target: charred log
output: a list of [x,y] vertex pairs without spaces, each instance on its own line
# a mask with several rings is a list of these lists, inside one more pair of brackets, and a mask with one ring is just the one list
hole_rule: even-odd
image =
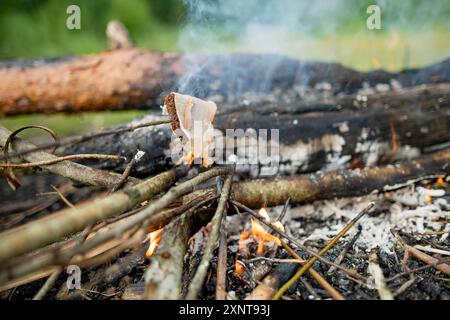
[[[330,99],[319,102],[301,102],[289,104],[277,103],[267,103],[253,104],[218,114],[213,125],[225,135],[226,129],[254,129],[258,135],[260,129],[267,129],[269,141],[271,129],[279,129],[279,143],[280,165],[274,173],[282,174],[314,171],[319,169],[354,168],[388,163],[397,160],[414,158],[431,147],[450,142],[450,84],[444,84],[414,87],[397,92],[393,91],[365,96],[353,95]],[[133,132],[104,137],[71,147],[66,153],[88,153],[102,150],[106,153],[123,155],[130,160],[138,149],[146,151],[145,159],[135,167],[134,176],[143,176],[159,172],[171,164],[170,152],[171,130],[168,125],[161,125],[156,127],[139,129]],[[121,163],[106,161],[101,168],[123,172],[126,162]],[[264,173],[264,169],[257,166],[242,166],[239,171],[256,171],[256,175]],[[133,120],[132,125],[147,121],[155,116],[150,115],[140,119]],[[96,163],[86,162],[92,166]]]

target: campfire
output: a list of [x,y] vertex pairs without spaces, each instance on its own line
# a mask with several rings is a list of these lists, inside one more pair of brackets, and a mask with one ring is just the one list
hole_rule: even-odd
[[[384,72],[381,57],[368,58],[376,71],[362,72],[332,63],[300,61],[292,58],[262,54],[168,54],[135,48],[120,23],[109,26],[108,34],[116,36],[108,52],[59,60],[15,61],[0,64],[0,112],[5,115],[45,112],[153,108],[152,112],[110,129],[60,138],[56,128],[30,124],[15,130],[0,126],[1,159],[0,254],[0,292],[2,299],[71,299],[244,300],[449,299],[450,139],[450,59],[428,67],[397,72]],[[33,142],[23,133],[31,131],[43,134],[39,142]]]

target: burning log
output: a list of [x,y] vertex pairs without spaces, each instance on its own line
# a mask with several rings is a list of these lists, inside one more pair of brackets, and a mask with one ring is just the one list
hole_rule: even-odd
[[[243,54],[224,56],[185,55],[178,53],[167,53],[151,52],[136,48],[122,48],[91,55],[63,57],[48,59],[9,61],[0,63],[0,115],[15,115],[29,113],[71,112],[149,108],[159,106],[159,100],[163,91],[175,87],[185,77],[191,75],[191,68],[200,65],[205,65],[192,83],[193,89],[200,86],[204,93],[200,98],[220,93],[228,95],[236,92],[261,91],[271,91],[275,87],[286,89],[301,85],[313,86],[322,82],[329,82],[337,92],[354,92],[365,85],[388,84],[394,81],[405,87],[428,83],[438,83],[449,82],[450,59],[425,68],[405,70],[399,73],[391,73],[383,71],[360,72],[332,63],[304,62],[282,56]],[[227,78],[236,76],[239,71],[240,83],[235,84]],[[262,88],[254,83],[260,83],[264,78],[269,83]],[[268,77],[266,68],[269,64],[272,71]],[[217,89],[213,84],[218,80],[221,85]],[[234,74],[229,66],[235,66]]]
[[158,246],[158,250],[154,256],[151,256],[151,262],[150,266],[146,271],[144,277],[145,277],[146,289],[144,295],[144,299],[157,300],[176,300],[181,299],[181,288],[183,269],[183,264],[189,238],[192,234],[191,230],[192,224],[192,211],[175,219],[164,228],[161,240]]

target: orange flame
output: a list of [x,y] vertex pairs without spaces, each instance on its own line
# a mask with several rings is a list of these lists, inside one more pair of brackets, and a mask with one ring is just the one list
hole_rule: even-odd
[[[273,235],[266,231],[264,227],[256,220],[252,219],[251,222],[251,233],[252,237],[258,244],[257,255],[264,253],[265,245],[271,242],[275,243],[277,245],[281,245],[281,242],[279,238]],[[264,208],[261,208],[258,213],[267,223],[272,223],[269,216]],[[280,231],[284,231],[282,224],[278,221],[272,224]]]
[[149,247],[147,251],[146,252],[146,257],[149,258],[154,254],[156,250],[161,239],[163,228],[160,229],[155,231],[154,231],[149,234]]
[[443,178],[442,177],[438,177],[437,181],[436,182],[437,185],[441,186],[445,186],[445,183]]
[[432,204],[433,201],[431,196],[429,195],[425,195],[424,199],[425,197],[425,202],[429,203],[427,204]]
[[[250,238],[257,242],[258,245],[256,254],[260,255],[264,253],[266,244],[273,243],[277,245],[281,245],[281,242],[279,238],[266,231],[265,227],[261,224],[255,219],[251,219],[251,228],[250,232],[245,229],[241,233],[238,246],[238,251],[244,258],[248,255],[249,251],[247,244],[249,238]],[[265,208],[261,208],[258,213],[262,218],[266,222],[273,225],[277,229],[284,232],[284,228],[280,221],[272,222]],[[236,258],[235,267],[235,272],[238,277],[242,278],[244,271],[244,267],[243,262]]]
[[187,164],[189,167],[194,162],[195,158],[194,153],[191,151],[189,151],[187,155],[182,156],[177,162],[176,164],[178,165],[183,164]]
[[244,274],[244,268],[243,264],[240,260],[236,259],[235,266],[235,271],[236,275],[240,278],[242,278]]

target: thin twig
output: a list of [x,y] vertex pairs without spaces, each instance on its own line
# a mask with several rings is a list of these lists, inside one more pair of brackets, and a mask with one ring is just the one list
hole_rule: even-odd
[[425,263],[429,265],[433,265],[434,268],[446,274],[446,275],[450,275],[450,265],[446,263],[440,263],[440,260],[429,255],[417,249],[406,244],[404,240],[395,231],[391,230],[392,233],[403,248],[404,250],[408,251],[411,255]]
[[[57,134],[51,129],[44,126],[30,125],[31,126],[26,126],[18,129],[10,133],[6,138],[3,148],[3,155],[6,164],[9,164],[8,154],[9,152],[9,147],[16,135],[25,130],[33,128],[43,130],[47,132],[56,140],[58,140]],[[4,174],[8,183],[13,190],[16,190],[20,186],[20,182],[16,177],[11,167],[4,169],[5,170]]]
[[[140,128],[152,126],[169,123],[171,122],[170,118],[164,118],[164,119],[152,121],[136,125],[126,127],[122,128],[112,129],[91,133],[86,134],[78,136],[74,136],[58,140],[54,142],[40,145],[34,147],[27,150],[19,151],[12,153],[8,156],[12,158],[39,151],[45,150],[51,148],[56,148],[62,146],[76,144],[80,143],[96,138],[109,135],[118,134],[126,132],[130,132]],[[4,156],[0,156],[0,160],[6,159]]]
[[[341,237],[345,235],[350,228],[361,218],[374,207],[374,203],[372,202],[347,224],[318,254],[320,256],[324,255],[327,251],[333,247]],[[310,258],[306,264],[296,272],[294,276],[281,287],[276,294],[274,298],[276,300],[280,299],[283,294],[307,271],[309,270],[314,263],[319,257],[315,256]]]
[[[345,246],[344,248],[335,260],[334,263],[339,264],[341,264],[345,257],[348,251],[354,244],[361,233],[361,229],[358,230],[358,231],[350,240]],[[332,275],[335,271],[337,269],[333,266],[331,266],[328,271],[328,275]]]
[[56,281],[61,273],[62,269],[62,268],[59,267],[51,274],[44,284],[36,294],[33,298],[33,300],[42,300],[50,289],[51,289],[53,285]]
[[[345,300],[345,297],[341,294],[332,286],[316,271],[312,268],[311,267],[308,271],[313,278],[321,285],[323,289],[327,291],[333,299],[338,300]],[[298,261],[302,266],[306,264],[307,262],[303,259],[291,248],[283,241],[281,240],[282,245],[291,255],[292,256],[298,260]]]
[[43,166],[49,165],[64,161],[75,159],[102,159],[117,160],[121,160],[125,159],[122,156],[102,154],[75,154],[73,155],[68,155],[60,157],[57,157],[53,159],[35,162],[29,163],[0,163],[0,167],[13,168],[25,168]]
[[[226,216],[225,213],[220,224],[219,237],[219,246],[217,258],[216,288],[215,294],[216,300],[225,300],[227,296],[227,249],[227,243]],[[223,177],[217,177],[217,191],[216,193],[219,197],[222,192],[223,186]]]
[[450,262],[450,258],[441,258],[443,259],[438,259],[436,262],[412,269],[399,273],[387,279],[386,278],[386,282],[390,282],[401,277],[409,274],[414,273],[433,267],[437,266],[439,264],[448,263]]
[[134,157],[132,159],[127,165],[118,183],[110,190],[109,194],[113,193],[120,189],[125,183],[129,176],[136,162],[138,162],[145,153],[146,152],[138,151]]
[[51,186],[62,200],[66,205],[72,208],[76,208],[75,207],[64,195],[58,188],[52,185]]
[[320,300],[321,298],[318,294],[314,289],[312,286],[305,278],[301,277],[300,280],[307,290],[316,300]]
[[227,295],[226,287],[227,279],[227,233],[225,223],[226,225],[226,216],[225,214],[222,220],[220,229],[219,246],[217,262],[216,291],[216,300],[225,300]]
[[208,237],[208,241],[205,248],[203,256],[200,262],[197,270],[189,286],[187,296],[186,294],[186,299],[190,300],[197,299],[204,281],[206,274],[208,270],[212,254],[215,247],[217,243],[219,236],[220,227],[224,216],[231,188],[233,174],[228,174],[225,179],[223,188],[215,214],[211,221],[212,227],[211,231]]
[[280,214],[276,220],[277,221],[283,222],[281,221],[284,219],[286,212],[287,214],[287,209],[288,209],[291,198],[290,196],[289,196],[286,201],[282,210]]
[[[94,186],[111,187],[116,184],[120,179],[121,175],[116,173],[92,168],[70,161],[65,161],[42,167],[43,169],[55,174],[63,176],[72,180],[81,182],[81,183]],[[42,151],[39,151],[27,154],[23,158],[28,162],[34,162],[52,160],[58,158],[52,154]],[[36,147],[27,141],[16,138],[12,142],[13,149],[17,151],[24,151]],[[11,132],[0,125],[0,145],[6,146],[5,145],[11,135]],[[137,184],[141,180],[133,178],[134,179],[129,178],[126,186]],[[7,171],[13,168],[5,169]],[[17,186],[16,187],[20,186],[20,182]]]

